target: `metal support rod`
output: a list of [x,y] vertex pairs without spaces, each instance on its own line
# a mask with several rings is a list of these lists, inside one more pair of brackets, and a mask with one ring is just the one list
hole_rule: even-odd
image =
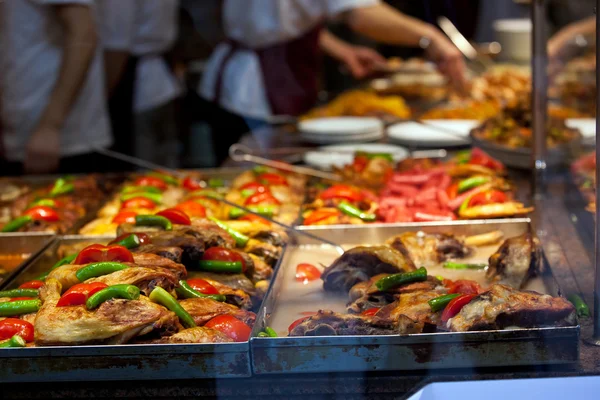
[[533,169],[532,192],[535,197],[542,197],[545,191],[544,178],[546,167],[546,160],[545,162],[546,151],[547,92],[548,83],[547,68],[548,61],[547,50],[547,40],[545,19],[546,15],[546,0],[533,0],[532,5],[533,33],[532,44],[533,42],[532,67],[532,110],[533,138],[532,165]]
[[[594,298],[594,334],[592,342],[597,345],[600,345],[600,209],[598,206],[598,201],[600,197],[600,168],[596,166],[596,205],[595,256],[595,275]],[[598,13],[600,10],[600,0],[597,0],[596,9],[596,61],[598,67],[600,59],[599,57],[600,33],[600,20]],[[596,123],[596,132],[600,132],[600,125],[598,117],[600,116],[600,93],[597,89],[596,98],[596,108],[597,112]],[[596,145],[596,160],[600,159],[600,146]],[[596,82],[600,82],[600,70],[597,66],[596,71]]]

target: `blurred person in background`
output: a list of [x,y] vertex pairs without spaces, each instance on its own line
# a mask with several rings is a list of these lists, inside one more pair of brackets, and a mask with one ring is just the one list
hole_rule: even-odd
[[169,167],[179,167],[179,147],[175,100],[181,93],[180,85],[172,72],[166,56],[176,39],[179,4],[177,0],[98,0],[100,11],[100,33],[105,59],[106,82],[114,131],[117,138],[116,150],[127,153],[132,153],[137,157]]
[[3,175],[17,175],[23,173],[78,172],[102,171],[109,166],[105,158],[92,152],[95,147],[108,147],[111,143],[111,132],[105,105],[101,52],[97,42],[94,0],[11,0],[0,2],[0,79],[2,134],[4,156],[0,166]]
[[382,43],[425,48],[426,53],[453,82],[460,86],[465,84],[465,65],[461,54],[441,32],[433,26],[403,14],[377,0],[285,0],[275,1],[247,0],[242,7],[238,1],[225,0],[223,6],[223,24],[228,40],[219,45],[209,60],[199,91],[208,104],[208,121],[212,128],[217,158],[221,161],[226,158],[229,146],[238,141],[242,134],[268,120],[274,115],[301,115],[316,104],[318,88],[318,81],[322,50],[347,66],[356,77],[363,77],[384,61],[378,53],[342,41],[322,28],[327,20],[341,20],[354,31]]

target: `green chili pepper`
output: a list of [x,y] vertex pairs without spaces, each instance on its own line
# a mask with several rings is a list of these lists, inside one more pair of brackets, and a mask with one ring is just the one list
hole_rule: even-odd
[[137,215],[135,218],[136,223],[134,224],[137,226],[156,226],[161,227],[165,230],[168,231],[172,230],[172,225],[171,221],[164,217],[156,215]]
[[11,338],[0,343],[0,348],[21,348],[26,346],[26,342],[25,341],[22,337],[18,335],[15,335],[11,337]]
[[135,193],[131,193],[123,194],[120,198],[121,201],[124,202],[131,199],[138,197],[142,197],[150,200],[156,204],[160,203],[162,199],[162,195],[161,193],[139,192],[133,192]]
[[435,312],[442,310],[455,298],[460,296],[463,294],[457,293],[453,294],[449,294],[438,297],[435,298],[428,301],[428,303],[430,306],[432,311]]
[[240,192],[243,198],[246,198],[252,196],[256,191],[252,189],[244,189]]
[[256,174],[261,174],[269,172],[269,168],[265,166],[260,165],[256,165],[258,166],[253,167],[253,172]]
[[437,280],[442,281],[446,278],[442,277],[444,276],[438,275],[436,276],[435,276]]
[[110,286],[97,292],[88,298],[86,302],[86,309],[91,310],[97,308],[103,303],[111,299],[118,298],[129,300],[137,300],[140,296],[140,289],[134,285],[122,284],[118,284],[116,285]]
[[132,249],[140,246],[141,243],[139,237],[135,234],[130,234],[130,235],[117,242],[112,244],[119,245],[120,245],[127,248],[128,249]]
[[199,292],[195,290],[184,280],[179,280],[179,287],[175,289],[178,295],[184,298],[209,298],[216,301],[221,302],[226,302],[226,296],[222,295],[207,295]]
[[224,184],[224,180],[219,178],[210,178],[208,181],[208,186],[211,188],[217,188],[222,187],[226,184]]
[[60,260],[52,266],[50,270],[47,271],[35,279],[40,280],[45,280],[47,276],[48,276],[50,272],[64,265],[70,264],[74,261],[78,254],[77,253],[65,257]]
[[471,157],[471,151],[469,150],[463,150],[465,151],[461,151],[456,154],[455,158],[458,164],[467,164]]
[[266,333],[261,331],[261,332],[258,333],[258,337],[268,337],[270,336]]
[[337,205],[339,209],[345,214],[349,216],[358,218],[366,222],[372,222],[376,220],[376,215],[371,213],[366,213],[359,209],[344,201]]
[[481,264],[461,263],[451,262],[447,262],[443,264],[444,269],[445,268],[450,269],[460,270],[464,269],[479,270],[487,268],[489,266],[486,264]]
[[82,268],[76,272],[76,276],[80,282],[96,277],[105,275],[128,268],[129,267],[125,264],[117,262],[108,262],[100,262],[88,264],[87,266]]
[[162,192],[159,188],[152,186],[125,186],[121,191],[122,194],[140,193],[150,193],[161,194]]
[[0,317],[8,317],[21,315],[25,314],[34,313],[38,311],[42,304],[41,300],[37,299],[31,300],[22,300],[7,302],[0,303]]
[[21,216],[14,219],[8,223],[2,228],[1,232],[14,232],[18,230],[32,221],[33,219],[32,217],[28,215],[23,215],[25,216]]
[[36,207],[39,206],[43,206],[55,208],[57,206],[55,201],[51,199],[46,199],[42,198],[44,199],[39,199],[29,204],[28,208]]
[[360,151],[356,151],[358,152],[355,152],[355,157],[356,157],[360,156],[365,157],[370,160],[378,158],[381,158],[391,162],[393,162],[393,155],[390,153],[372,153]]
[[271,328],[267,326],[264,328],[264,332],[270,337],[278,337],[277,333]]
[[233,273],[242,273],[242,263],[238,261],[234,262],[225,261],[209,260],[201,260],[197,263],[200,270],[212,272]]
[[469,209],[469,205],[471,198],[474,196],[468,196],[463,202],[459,208],[458,213],[459,217],[468,207]]
[[155,177],[162,180],[166,183],[171,185],[178,186],[180,181],[176,178],[169,175],[158,172],[150,172],[146,175]]
[[66,194],[71,192],[75,189],[74,185],[63,178],[59,178],[55,183],[49,194],[52,197],[56,197],[60,195]]
[[155,287],[149,296],[150,300],[154,302],[162,305],[168,309],[176,314],[181,321],[184,327],[189,328],[196,327],[196,323],[194,321],[192,317],[169,293],[160,287]]
[[458,192],[461,193],[487,183],[490,181],[490,177],[482,176],[474,176],[476,177],[471,177],[463,180],[459,182],[458,187]]
[[379,279],[376,283],[377,288],[381,291],[386,291],[401,285],[408,283],[423,281],[427,280],[427,270],[423,267],[411,272],[394,274],[383,278]]
[[[248,206],[247,208],[252,211],[264,216],[272,217],[275,212],[276,207],[271,205],[265,205],[263,206]],[[232,208],[229,213],[229,219],[236,219],[241,217],[247,214],[245,211],[239,208]]]
[[580,296],[576,294],[571,295],[566,298],[575,306],[577,314],[580,317],[590,317],[591,314],[588,306],[585,302]]
[[193,192],[188,195],[189,198],[197,196],[218,199],[222,198],[224,196],[213,190],[201,189],[203,190],[197,190]]
[[225,230],[233,237],[236,242],[237,247],[244,247],[248,241],[249,237],[231,228],[225,223],[213,217],[209,217],[208,219],[209,219],[217,224],[220,228]]
[[12,289],[10,290],[0,291],[0,298],[4,298],[25,297],[36,297],[40,294],[39,293],[37,289]]

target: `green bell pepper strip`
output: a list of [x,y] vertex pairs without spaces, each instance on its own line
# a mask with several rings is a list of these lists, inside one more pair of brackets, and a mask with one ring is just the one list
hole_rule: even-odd
[[371,213],[366,213],[359,209],[344,201],[337,205],[339,209],[345,214],[352,217],[358,218],[366,222],[372,222],[376,220],[376,215]]
[[234,262],[225,261],[209,260],[200,260],[198,263],[198,269],[204,271],[212,272],[229,273],[242,273],[242,263],[238,261]]
[[[264,216],[272,217],[275,212],[276,207],[269,205],[263,206],[252,206],[246,207],[250,210]],[[247,214],[245,211],[239,208],[232,208],[229,213],[229,219],[236,219],[241,217]]]
[[8,290],[0,291],[0,298],[5,298],[26,297],[36,297],[40,294],[39,293],[37,289],[10,289],[12,290]]
[[427,280],[427,270],[423,267],[411,272],[394,274],[383,278],[379,279],[376,283],[377,288],[381,291],[386,291],[394,288],[401,285],[408,283],[423,281]]
[[449,294],[438,297],[435,298],[428,301],[429,306],[430,305],[431,309],[433,312],[437,312],[443,310],[453,299],[462,295],[463,294],[457,293],[453,294]]
[[151,193],[160,194],[162,193],[161,189],[158,188],[153,186],[125,186],[121,191],[122,194],[141,193]]
[[160,287],[155,287],[149,296],[150,300],[154,302],[162,305],[168,309],[176,314],[181,321],[184,327],[189,328],[195,327],[197,326],[192,317],[169,293]]
[[162,173],[156,172],[151,172],[146,175],[150,176],[155,177],[162,180],[166,183],[171,185],[178,186],[179,184],[179,180],[171,176]]
[[128,266],[122,263],[116,262],[102,262],[92,263],[87,265],[76,272],[76,276],[80,282],[96,277],[105,275],[128,268]]
[[255,174],[261,174],[266,173],[270,171],[268,167],[259,165],[256,166],[252,168],[254,169],[252,169]]
[[455,158],[458,164],[464,164],[468,163],[471,157],[471,150],[463,150],[465,151],[461,151],[456,154]]
[[142,192],[132,192],[134,193],[129,193],[121,195],[120,200],[123,202],[138,197],[142,197],[150,200],[156,204],[160,203],[162,199],[162,194],[160,193]]
[[190,193],[187,197],[190,198],[197,196],[219,199],[223,197],[223,195],[222,195],[217,192],[213,190],[201,189],[202,190],[197,190]]
[[443,281],[445,278],[444,277],[440,275],[436,275],[435,278],[440,281]]
[[2,232],[6,233],[7,232],[14,232],[18,230],[22,227],[33,221],[32,217],[28,215],[24,215],[16,218],[11,221],[4,226],[1,231]]
[[37,299],[30,300],[22,300],[7,302],[0,303],[0,317],[9,317],[32,313],[34,313],[38,311],[42,304],[41,300]]
[[57,207],[55,200],[51,199],[42,198],[35,201],[34,201],[28,205],[28,208],[31,208],[39,206],[45,206],[55,208]]
[[488,266],[489,265],[485,264],[463,263],[449,262],[447,262],[443,264],[443,268],[450,269],[461,270],[465,269],[476,270],[481,270],[487,268]]
[[75,188],[73,183],[69,182],[65,179],[63,178],[59,178],[55,183],[49,194],[51,197],[55,197],[72,192]]
[[231,228],[225,223],[213,217],[209,217],[208,219],[214,222],[222,229],[226,230],[234,239],[236,241],[236,245],[239,247],[244,247],[248,241],[249,237]]
[[252,189],[244,189],[240,192],[243,198],[246,198],[252,196],[256,191]]
[[139,247],[141,243],[139,237],[135,234],[130,234],[130,235],[117,242],[112,244],[119,245],[120,245],[128,249],[131,249]]
[[391,153],[370,153],[361,151],[357,151],[356,153],[355,151],[355,157],[360,156],[365,157],[370,160],[378,158],[381,158],[386,160],[392,162],[394,161],[393,156]]
[[476,177],[471,177],[463,180],[459,182],[458,187],[458,192],[461,193],[482,185],[487,183],[490,181],[490,177],[484,176],[474,176]]
[[135,218],[135,226],[155,226],[162,227],[164,230],[169,231],[173,229],[172,224],[170,220],[164,217],[156,215],[137,215]]
[[217,188],[222,187],[226,184],[224,184],[224,180],[219,178],[210,178],[208,181],[208,187],[213,188]]
[[226,302],[226,296],[222,295],[207,295],[199,292],[195,290],[184,280],[179,280],[179,287],[175,289],[178,295],[184,298],[209,298],[216,301],[221,302]]
[[264,328],[264,332],[269,336],[267,337],[278,337],[277,333],[271,328],[267,326]]
[[581,317],[590,317],[591,314],[588,306],[585,302],[579,295],[573,294],[567,297],[567,298],[575,307],[578,316]]
[[0,348],[21,348],[26,346],[26,342],[25,341],[22,337],[18,335],[15,335],[11,337],[11,338],[0,343]]
[[116,284],[108,287],[97,292],[88,298],[86,302],[86,309],[91,310],[97,308],[103,303],[111,299],[117,298],[129,300],[137,300],[140,296],[140,289],[134,285],[122,284]]

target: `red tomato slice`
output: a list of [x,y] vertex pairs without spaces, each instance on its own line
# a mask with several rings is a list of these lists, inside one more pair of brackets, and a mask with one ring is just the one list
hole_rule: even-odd
[[32,342],[34,339],[34,328],[32,324],[24,320],[16,318],[6,318],[0,322],[0,340],[6,340],[11,338],[15,335],[19,335],[27,342]]
[[182,186],[186,189],[192,191],[200,189],[202,189],[202,186],[199,181],[196,180],[190,177],[186,177],[183,181]]
[[162,180],[158,178],[154,177],[150,177],[146,176],[147,177],[141,177],[137,179],[134,183],[135,186],[150,186],[155,187],[161,190],[163,190],[167,189],[167,184]]
[[287,179],[283,176],[275,173],[263,173],[259,175],[256,178],[258,182],[269,185],[288,185]]
[[490,190],[484,192],[478,193],[471,197],[470,202],[469,200],[468,206],[471,207],[490,204],[503,203],[507,201],[507,197],[505,193],[497,190]]
[[318,268],[311,264],[306,263],[302,263],[297,265],[296,270],[295,279],[300,282],[307,282],[316,280],[321,277],[321,272]]
[[339,216],[339,212],[337,210],[329,209],[318,209],[311,212],[308,216],[304,218],[303,225],[313,225],[319,222],[326,220],[326,219]]
[[344,199],[355,202],[363,200],[360,191],[346,185],[334,185],[323,191],[319,196],[320,198],[325,200],[330,199]]
[[132,262],[134,261],[132,253],[125,247],[118,245],[105,246],[97,244],[93,244],[83,249],[78,255],[74,261],[74,265],[81,265],[91,263],[104,261],[127,262]]
[[135,218],[137,214],[136,212],[132,211],[121,211],[117,214],[116,214],[112,220],[112,223],[117,224],[131,223],[135,223]]
[[156,215],[161,216],[166,218],[170,221],[175,224],[184,225],[191,225],[191,221],[188,215],[184,212],[176,208],[169,208],[156,213]]
[[183,212],[189,216],[193,217],[202,218],[206,217],[206,209],[203,205],[196,201],[192,200],[188,200],[177,205],[174,208]]
[[105,284],[100,282],[95,282],[91,283],[85,283],[77,284],[68,289],[60,298],[56,305],[58,307],[84,305],[87,299],[91,296],[101,290],[109,286]]
[[[291,332],[294,328],[310,318],[312,317],[310,316],[306,316],[298,319],[293,322],[292,323],[288,328],[288,332]],[[314,314],[316,314],[315,312]]]
[[156,206],[154,202],[147,198],[143,197],[139,196],[141,197],[135,197],[123,202],[122,205],[122,209],[134,208],[138,208],[151,209],[155,208]]
[[236,251],[221,247],[212,247],[205,250],[202,260],[206,260],[215,261],[241,262],[243,272],[247,271],[246,270],[246,264],[243,257]]
[[361,315],[366,316],[374,316],[380,309],[381,308],[373,307],[375,308],[370,308],[362,312]]
[[203,279],[197,278],[187,280],[188,285],[198,292],[208,295],[219,294],[219,291],[210,283]]
[[26,282],[20,285],[19,288],[28,289],[38,289],[45,284],[44,283],[44,282],[40,280],[35,280],[27,282]]
[[267,192],[261,193],[255,193],[249,197],[245,200],[244,205],[248,206],[249,205],[255,205],[262,204],[266,205],[268,204],[275,205],[279,205],[281,204],[272,194]]
[[444,323],[458,314],[464,306],[468,304],[476,295],[472,294],[465,294],[451,300],[450,302],[443,311],[441,319]]
[[444,281],[444,284],[448,289],[449,294],[459,293],[464,294],[479,294],[481,291],[481,287],[477,282],[470,280],[459,280],[455,281]]
[[269,191],[268,187],[258,182],[250,182],[245,184],[240,187],[240,190],[252,190],[256,193],[261,193]]
[[235,341],[238,342],[243,342],[248,340],[251,333],[251,329],[248,325],[236,318],[230,315],[220,315],[213,318],[204,325],[205,327],[217,330],[225,334]]
[[57,212],[53,208],[46,206],[36,206],[26,210],[24,214],[29,216],[36,220],[41,220],[49,222],[54,222],[59,220],[59,216]]

